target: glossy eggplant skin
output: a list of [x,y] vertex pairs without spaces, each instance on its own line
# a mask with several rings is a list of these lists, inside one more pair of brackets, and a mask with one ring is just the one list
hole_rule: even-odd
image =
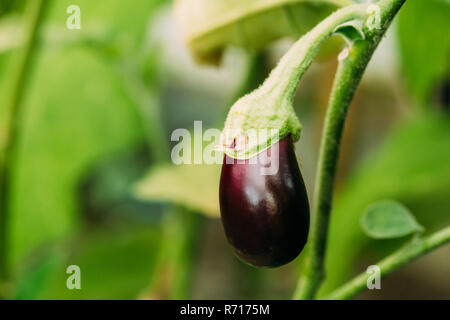
[[250,265],[261,267],[277,267],[285,264],[296,258],[302,250],[307,240],[310,220],[309,213],[309,206],[306,189],[297,162],[291,137],[287,136],[276,144],[264,152],[263,156],[270,156],[271,150],[277,146],[279,151],[278,173],[271,175],[263,175],[260,170],[264,165],[258,161],[251,163],[250,159],[239,162],[225,154],[222,169],[219,194],[220,202],[221,216],[226,236],[240,258]]

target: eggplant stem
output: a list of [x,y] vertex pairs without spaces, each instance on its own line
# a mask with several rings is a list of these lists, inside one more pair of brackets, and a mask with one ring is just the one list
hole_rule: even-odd
[[20,131],[23,113],[23,100],[26,90],[26,81],[29,77],[32,64],[32,59],[36,51],[38,39],[39,30],[42,24],[44,12],[49,0],[36,0],[29,3],[28,13],[24,16],[26,22],[24,47],[19,55],[15,66],[12,72],[11,86],[8,93],[5,109],[8,113],[8,117],[4,134],[5,139],[1,146],[0,157],[0,296],[7,297],[9,292],[8,285],[10,275],[9,266],[9,224],[10,218],[9,209],[9,203],[11,195],[10,183],[12,167],[14,164],[14,154],[17,144],[18,132]]
[[[406,0],[382,0],[376,4],[380,9],[380,29],[368,29],[365,25],[364,32],[367,38],[355,42],[351,45],[347,56],[340,60],[329,101],[322,137],[320,150],[318,171],[316,177],[312,231],[305,272],[300,278],[292,299],[314,299],[322,283],[325,279],[325,258],[330,216],[332,207],[334,185],[340,145],[344,126],[348,109],[365,70],[373,54],[395,15]],[[339,11],[334,14],[338,16]]]

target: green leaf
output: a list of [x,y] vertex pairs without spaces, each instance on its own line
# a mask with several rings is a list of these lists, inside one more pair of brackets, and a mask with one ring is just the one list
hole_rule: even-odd
[[148,174],[137,185],[135,189],[136,196],[142,199],[159,202],[172,202],[211,217],[219,217],[220,213],[218,201],[219,199],[220,165],[182,165],[178,166],[172,165],[163,165],[152,168]]
[[347,41],[352,42],[365,39],[365,35],[363,31],[363,23],[360,21],[353,20],[355,21],[350,21],[342,24],[337,27],[334,32],[335,33],[342,35]]
[[[139,117],[124,86],[122,75],[116,72],[115,65],[83,46],[71,46],[69,50],[59,46],[42,46],[34,65],[25,99],[15,163],[13,168],[10,230],[11,260],[15,264],[36,248],[44,244],[76,232],[83,216],[77,203],[79,182],[85,171],[105,156],[114,154],[141,142],[144,137]],[[135,43],[139,42],[145,32],[145,26],[157,2],[148,5],[136,0],[131,3],[100,1],[54,1],[45,23],[64,25],[66,16],[65,11],[69,4],[79,4],[82,10],[82,30],[87,34],[95,34],[96,28],[105,26],[112,30],[120,30],[121,39]],[[9,72],[0,72],[0,127],[4,124],[5,118],[4,98],[10,76]],[[0,70],[3,66],[9,71],[9,56],[17,53],[13,50],[0,57]],[[65,28],[64,35],[69,37],[74,32]],[[126,10],[127,14],[118,15]]]
[[201,62],[217,63],[223,51],[227,46],[231,45],[248,49],[259,50],[271,42],[286,36],[299,37],[337,8],[353,3],[347,0],[233,0],[177,0],[175,4],[175,12],[185,39],[195,58]]
[[429,102],[433,91],[445,75],[448,74],[450,66],[448,57],[450,53],[450,25],[449,21],[450,17],[450,1],[435,0],[419,1],[415,1],[406,1],[404,8],[400,11],[399,18],[398,31],[400,47],[401,59],[404,71],[406,75],[410,91],[421,104]]
[[[111,67],[86,50],[76,48],[68,52],[61,53],[45,49],[37,62],[34,81],[30,88],[26,104],[22,130],[18,150],[18,158],[13,176],[14,181],[12,199],[11,230],[13,258],[22,258],[27,251],[48,241],[75,231],[78,219],[76,197],[78,183],[84,172],[101,157],[117,152],[142,139],[142,133],[138,127],[139,121],[122,87],[120,80]],[[102,97],[110,97],[114,103],[105,103]]]
[[396,238],[405,236],[414,233],[424,231],[423,227],[417,222],[409,210],[404,206],[396,201],[388,200],[383,200],[370,205],[366,210],[363,215],[361,223],[363,229],[367,235],[373,238],[379,239]]

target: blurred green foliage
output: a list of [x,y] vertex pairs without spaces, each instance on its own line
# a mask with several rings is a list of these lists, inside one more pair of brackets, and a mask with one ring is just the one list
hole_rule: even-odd
[[2,0],[2,2],[0,2],[0,16],[1,16],[12,11],[18,10],[19,9],[23,6],[24,2],[25,1],[19,0]]
[[239,0],[218,0],[214,1],[206,0],[177,0],[175,4],[175,12],[186,41],[196,59],[201,62],[217,63],[226,47],[231,45],[258,51],[262,49],[275,40],[288,36],[296,38],[305,33],[322,19],[339,7],[350,4],[351,0],[271,0],[267,1],[261,0],[248,0],[244,2]]
[[[11,251],[17,298],[122,299],[165,297],[184,298],[191,282],[204,278],[210,287],[242,286],[264,291],[268,294],[245,292],[250,296],[289,297],[297,276],[291,269],[280,269],[261,272],[244,266],[237,272],[220,265],[197,274],[191,261],[197,259],[215,259],[220,255],[232,256],[231,250],[213,250],[216,256],[198,255],[202,249],[195,244],[225,242],[223,234],[208,235],[200,229],[201,214],[211,217],[219,217],[217,194],[220,170],[219,166],[176,166],[168,164],[153,165],[152,149],[145,155],[135,151],[148,147],[148,118],[144,118],[134,89],[138,82],[142,95],[153,97],[152,101],[161,111],[168,144],[170,129],[189,125],[194,120],[203,120],[209,125],[224,121],[220,117],[223,97],[207,91],[208,86],[197,79],[196,72],[205,68],[182,65],[178,74],[160,68],[173,65],[173,56],[161,55],[158,46],[170,46],[174,36],[164,28],[151,31],[152,22],[167,1],[118,1],[54,0],[45,22],[42,45],[36,57],[25,100],[22,127],[13,175],[12,224]],[[407,104],[409,117],[399,118],[394,130],[372,145],[354,147],[369,151],[339,186],[332,217],[327,260],[327,280],[321,294],[330,291],[360,269],[362,259],[377,260],[401,243],[397,240],[373,240],[364,235],[360,226],[361,216],[368,205],[380,199],[395,199],[405,204],[429,232],[450,223],[450,119],[447,113],[432,113],[433,95],[449,75],[449,3],[442,0],[417,1],[409,0],[398,18],[401,72],[397,89],[406,83],[407,88],[400,99]],[[262,48],[261,44],[282,36],[296,37],[317,20],[308,13],[316,11],[323,15],[330,11],[314,7],[302,12],[296,0],[289,4],[287,12],[281,1],[274,11],[246,18],[240,28],[208,29],[191,45],[202,54],[215,58],[229,39],[234,46],[250,30],[252,48]],[[302,92],[301,111],[310,104],[311,117],[305,117],[311,138],[310,144],[317,144],[320,125],[312,121],[321,114],[317,101],[322,101],[328,79],[316,70],[310,71],[319,78],[320,92]],[[2,101],[10,76],[10,66],[16,51],[10,45],[8,50],[0,51],[0,126],[4,126],[4,110]],[[0,6],[0,34],[4,31],[2,22],[19,25],[24,1],[1,1]],[[152,296],[148,289],[168,290],[154,278],[157,270],[176,270],[175,291]],[[65,28],[67,5],[78,4],[82,9],[82,30],[73,32]],[[66,267],[71,264],[80,265],[82,272],[82,291],[66,290]],[[266,74],[275,61],[268,67],[259,60],[250,73]],[[428,112],[418,115],[409,104],[412,98]],[[208,279],[215,271],[227,275],[221,284]],[[171,215],[172,204],[176,204],[181,215],[179,220]],[[208,298],[211,290],[200,291],[196,296]],[[135,184],[144,201],[133,197]],[[155,34],[162,34],[157,45],[151,37]],[[244,84],[238,94],[245,94],[249,88]],[[235,75],[233,82],[242,82],[242,75]],[[298,20],[307,23],[295,31]],[[158,224],[162,211],[164,228]],[[132,64],[133,77],[126,72]],[[257,18],[256,27],[248,25]],[[154,203],[170,203],[160,207]],[[361,106],[356,100],[354,109]],[[180,53],[175,59],[184,59]]]
[[80,175],[86,170],[93,160],[125,147],[133,142],[137,143],[141,137],[137,116],[134,112],[119,80],[104,62],[82,48],[75,48],[62,52],[42,52],[33,78],[34,84],[30,89],[26,102],[26,108],[14,176],[12,213],[13,253],[14,261],[23,257],[24,253],[36,246],[74,231],[78,224],[77,207],[75,192]]
[[172,165],[166,165],[152,168],[146,176],[136,187],[136,194],[144,199],[155,202],[162,201],[172,202],[204,214],[208,216],[216,218],[220,216],[218,197],[218,187],[220,179],[220,165],[185,165],[176,166]]
[[[47,247],[45,252],[35,255],[21,274],[17,281],[17,299],[135,299],[145,290],[155,266],[154,252],[158,250],[160,232],[154,228],[142,227],[135,227],[124,230],[113,230],[84,233],[53,246]],[[66,268],[72,264],[79,265],[81,272],[81,290],[67,290],[66,285],[67,276]]]
[[403,70],[407,78],[407,82],[410,87],[410,91],[414,98],[418,100],[419,107],[424,105],[428,107],[433,94],[439,87],[442,78],[447,77],[450,71],[450,26],[449,22],[450,12],[450,2],[443,0],[436,0],[420,1],[415,0],[406,2],[399,15],[398,33],[400,46],[401,61],[403,66]]
[[[82,222],[78,192],[80,178],[99,159],[142,143],[144,136],[140,120],[123,82],[123,77],[111,63],[83,43],[66,46],[43,46],[38,54],[25,101],[21,133],[13,175],[13,195],[11,211],[11,251],[14,275],[20,278],[17,267],[32,250],[74,236],[81,230]],[[69,4],[79,4],[83,9],[83,33],[96,33],[98,27],[115,36],[109,40],[131,52],[142,46],[151,13],[164,1],[152,1],[144,4],[136,0],[134,5],[130,2],[54,1],[47,16],[46,25],[54,27],[69,38],[71,30],[65,29],[66,9]],[[0,92],[6,89],[9,76],[8,72],[0,72]],[[154,240],[147,244],[145,256],[150,258]],[[11,53],[0,55],[0,61],[10,61]],[[123,274],[117,274],[117,282],[127,276]],[[85,245],[90,250],[88,241]]]

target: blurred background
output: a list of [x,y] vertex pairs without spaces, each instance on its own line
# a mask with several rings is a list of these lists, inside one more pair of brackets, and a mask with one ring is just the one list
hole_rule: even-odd
[[[278,269],[256,269],[239,262],[226,241],[219,218],[218,193],[220,166],[194,165],[175,166],[170,162],[171,134],[177,127],[192,130],[195,119],[203,121],[203,128],[222,128],[228,109],[237,98],[257,87],[294,40],[345,1],[271,1],[272,5],[262,9],[257,5],[262,1],[188,0],[127,0],[59,0],[49,1],[44,10],[40,31],[21,82],[22,96],[7,188],[7,219],[1,219],[3,235],[8,240],[1,256],[8,272],[4,279],[3,296],[14,299],[285,299],[291,297],[301,271],[304,253],[292,263]],[[429,233],[450,224],[450,24],[450,2],[443,0],[408,0],[372,59],[351,107],[342,147],[327,258],[327,279],[319,293],[325,294],[402,245],[405,240],[372,240],[361,231],[360,220],[365,206],[379,199],[395,199],[405,204]],[[294,106],[303,126],[302,137],[295,147],[311,200],[322,124],[339,52],[346,42],[336,37],[328,41],[301,82]],[[382,280],[382,289],[361,293],[357,299],[450,299],[450,247],[446,246],[414,262]],[[0,124],[2,145],[9,138],[3,133],[8,124],[8,98],[13,90],[26,40],[29,14],[35,0],[0,0]],[[77,264],[81,270],[81,290],[67,290],[66,267]],[[69,5],[80,6],[81,29],[67,29]]]

